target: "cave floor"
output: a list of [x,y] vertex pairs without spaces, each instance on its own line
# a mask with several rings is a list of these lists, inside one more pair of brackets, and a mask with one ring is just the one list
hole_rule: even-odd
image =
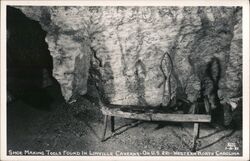
[[[162,155],[164,151],[170,152],[177,151],[181,152],[190,151],[192,136],[193,125],[188,123],[178,123],[150,122],[139,121],[121,118],[116,118],[116,134],[104,142],[101,142],[103,116],[93,99],[79,98],[78,101],[66,105],[61,99],[57,99],[46,108],[35,108],[21,100],[17,100],[8,105],[7,124],[7,150],[23,150],[40,151],[49,150],[57,152],[65,150],[73,152],[79,151],[90,152],[103,152],[123,155],[119,152],[139,152],[140,155],[149,152],[160,152]],[[207,124],[201,124],[200,137],[198,141],[198,151],[203,152],[233,152],[225,149],[228,143],[235,143],[239,150],[237,150],[241,155],[242,147],[242,130],[224,129],[213,128]],[[107,132],[107,137],[111,135],[109,128]]]

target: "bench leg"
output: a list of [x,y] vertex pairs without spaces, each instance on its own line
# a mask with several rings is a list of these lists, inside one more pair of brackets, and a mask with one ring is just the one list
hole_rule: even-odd
[[196,148],[197,144],[196,141],[199,137],[199,123],[194,123],[193,139],[192,152],[196,152]]
[[105,141],[105,136],[107,127],[107,123],[108,117],[107,115],[104,115],[104,123],[103,130],[102,141],[101,139],[102,142]]
[[111,116],[111,132],[113,133],[115,130],[115,123],[114,116]]

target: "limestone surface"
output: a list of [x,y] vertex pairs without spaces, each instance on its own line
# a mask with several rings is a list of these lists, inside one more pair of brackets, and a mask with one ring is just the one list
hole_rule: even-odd
[[238,97],[242,95],[242,10],[238,7],[111,7],[72,7],[63,7],[59,6],[41,7],[37,6],[29,7],[22,6],[18,8],[30,18],[39,21],[43,29],[47,32],[46,41],[53,59],[53,76],[57,79],[61,86],[62,93],[66,101],[78,94],[83,95],[88,91],[87,84],[91,71],[95,75],[103,89],[103,94],[110,103],[118,104],[147,105],[156,106],[169,104],[173,98],[195,102],[199,97],[207,96],[212,106],[216,106],[216,100],[224,100],[229,101],[234,97]]

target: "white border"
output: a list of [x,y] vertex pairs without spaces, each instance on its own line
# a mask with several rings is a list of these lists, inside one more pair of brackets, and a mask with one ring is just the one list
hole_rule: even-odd
[[[1,156],[0,160],[44,160],[111,160],[148,160],[200,160],[232,160],[249,160],[249,4],[248,0],[181,0],[156,0],[152,1],[148,0],[141,1],[131,0],[130,1],[126,0],[102,0],[74,1],[31,1],[5,1],[1,1],[1,68],[1,75],[0,79],[1,83],[1,124],[1,150],[0,152]],[[7,144],[6,133],[6,78],[6,9],[6,5],[22,5],[29,6],[27,5],[38,6],[75,6],[73,5],[82,6],[242,6],[243,8],[243,108],[243,157],[221,157],[213,156],[203,157],[199,156],[189,157],[176,156],[154,157],[106,157],[76,156],[71,157],[67,156],[58,156],[54,157],[50,156],[7,156],[6,153]]]

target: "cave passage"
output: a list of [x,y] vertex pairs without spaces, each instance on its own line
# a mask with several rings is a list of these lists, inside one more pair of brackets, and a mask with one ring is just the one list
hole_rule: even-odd
[[61,95],[59,84],[57,82],[52,76],[52,72],[53,66],[52,58],[48,49],[48,45],[45,41],[46,32],[42,29],[39,23],[26,17],[20,10],[8,6],[7,9],[7,94],[16,99],[20,99],[26,103],[38,108],[45,109],[49,108],[50,103],[51,103],[56,95]]

